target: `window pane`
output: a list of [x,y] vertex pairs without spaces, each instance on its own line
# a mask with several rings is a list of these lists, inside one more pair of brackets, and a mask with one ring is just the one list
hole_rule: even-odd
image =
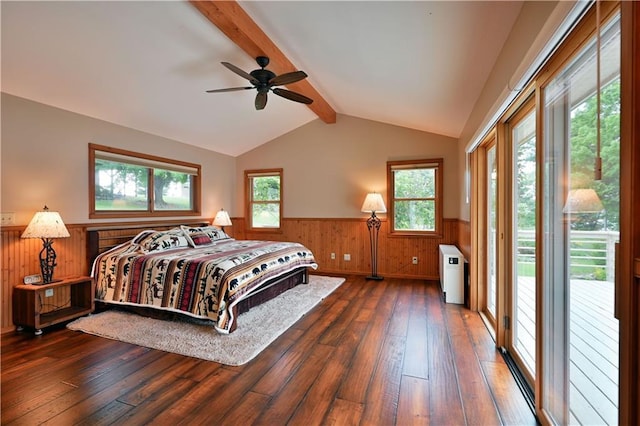
[[394,198],[435,198],[435,169],[431,168],[425,169],[397,170],[394,172],[395,188]]
[[266,228],[278,228],[281,226],[280,219],[282,211],[282,169],[273,169],[267,170],[259,170],[245,171],[245,182],[247,190],[247,209],[246,214],[249,220],[248,226],[253,229]]
[[140,210],[144,211],[147,210],[148,171],[145,167],[104,160],[96,160],[95,165],[95,210]]
[[252,181],[253,193],[253,201],[276,201],[280,199],[280,176],[265,176],[263,177],[253,177]]
[[491,316],[492,320],[495,321],[497,314],[497,259],[497,233],[497,199],[498,195],[497,178],[497,169],[496,144],[487,150],[486,167],[487,173],[486,177],[487,197],[486,215],[487,217],[487,260],[486,293],[486,307]]
[[513,262],[516,266],[513,270],[513,332],[512,345],[531,377],[535,377],[536,341],[536,289],[535,284],[536,250],[536,138],[535,129],[536,119],[535,110],[514,126],[512,135],[513,147],[514,198],[513,209]]
[[252,221],[253,227],[275,228],[279,227],[279,220],[280,216],[279,205],[278,203],[254,203],[252,206]]
[[173,172],[168,170],[154,169],[154,208],[157,210],[186,210],[188,211],[192,209],[191,196],[191,175],[185,173]]
[[394,222],[395,230],[404,230],[431,231],[435,230],[435,200],[411,200],[407,201],[395,201]]
[[601,30],[601,75],[599,81],[601,93],[600,136],[602,163],[602,180],[596,180],[594,170],[598,130],[596,38],[592,37],[588,42],[543,91],[544,109],[545,185],[541,220],[543,227],[543,299],[542,350],[543,406],[552,421],[561,424],[618,424],[619,368],[619,324],[614,315],[615,244],[618,239],[617,222],[619,209],[620,127],[620,23],[618,15]]

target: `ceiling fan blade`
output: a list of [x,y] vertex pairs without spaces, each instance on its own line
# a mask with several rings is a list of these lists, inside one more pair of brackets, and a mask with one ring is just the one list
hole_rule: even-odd
[[290,100],[306,104],[312,104],[313,100],[301,94],[291,91],[285,89],[277,88],[272,89],[275,94]]
[[256,110],[262,110],[266,106],[267,100],[267,92],[259,92],[256,97],[255,100],[255,106]]
[[221,89],[207,90],[206,93],[215,93],[226,92],[242,90],[250,89],[254,89],[256,87],[250,86],[248,87],[237,87]]
[[230,63],[226,62],[221,62],[225,67],[242,77],[248,80],[253,84],[259,84],[259,81],[248,73],[244,71],[236,66]]
[[301,80],[307,77],[306,73],[302,71],[296,71],[282,74],[273,78],[269,81],[269,85],[275,86],[284,85],[290,84]]

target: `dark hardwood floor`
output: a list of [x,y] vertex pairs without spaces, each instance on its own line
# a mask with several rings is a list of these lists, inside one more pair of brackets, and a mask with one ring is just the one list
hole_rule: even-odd
[[231,367],[70,331],[62,327],[47,330],[39,337],[27,332],[2,335],[1,374],[1,423],[33,425],[110,424],[258,424],[273,425],[286,424],[395,425],[421,424],[444,425],[535,425],[535,419],[479,316],[459,306],[442,303],[437,282],[388,279],[371,283],[360,277],[349,277],[341,287],[299,321],[250,363],[239,367]]

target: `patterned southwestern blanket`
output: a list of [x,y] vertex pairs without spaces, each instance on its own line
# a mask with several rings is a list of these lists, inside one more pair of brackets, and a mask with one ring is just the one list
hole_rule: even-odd
[[141,305],[154,307],[162,310],[177,311],[198,318],[212,320],[216,329],[221,333],[229,333],[234,320],[231,308],[267,280],[287,273],[301,267],[318,268],[312,252],[301,244],[285,242],[250,241],[227,238],[203,247],[182,247],[156,251],[144,252],[135,244],[125,243],[101,254],[95,260],[92,273],[96,283],[96,300],[112,304]]

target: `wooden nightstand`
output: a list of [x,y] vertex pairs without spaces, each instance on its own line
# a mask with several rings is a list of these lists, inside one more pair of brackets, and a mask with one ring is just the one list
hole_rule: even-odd
[[26,327],[34,328],[36,336],[42,334],[42,328],[79,317],[91,313],[94,309],[94,294],[92,278],[87,276],[65,278],[61,281],[39,285],[17,285],[13,291],[13,321],[19,331]]

